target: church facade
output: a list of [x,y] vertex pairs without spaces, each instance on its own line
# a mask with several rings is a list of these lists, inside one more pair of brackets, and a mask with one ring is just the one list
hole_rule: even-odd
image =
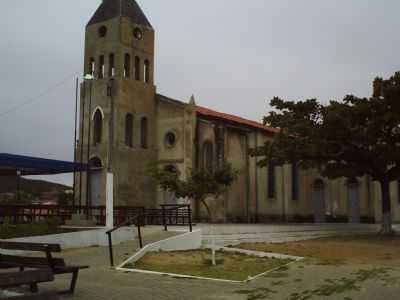
[[[372,222],[380,220],[379,187],[366,176],[350,182],[346,179],[330,180],[321,177],[317,170],[303,170],[294,165],[258,167],[257,163],[261,158],[250,156],[250,150],[261,146],[267,140],[272,139],[278,130],[260,123],[216,111],[199,105],[200,101],[193,98],[182,101],[158,94],[154,79],[155,31],[135,0],[104,0],[86,27],[84,70],[85,79],[81,86],[80,111],[80,136],[77,148],[77,161],[90,164],[94,170],[87,175],[78,175],[75,179],[77,201],[81,204],[105,205],[106,173],[114,174],[114,200],[116,206],[140,206],[155,208],[161,204],[185,202],[159,189],[156,184],[149,176],[149,167],[156,166],[176,171],[184,178],[194,168],[217,168],[227,161],[240,171],[239,178],[224,196],[217,200],[213,199],[207,200],[213,211],[212,222],[267,222],[271,221],[338,222]],[[398,187],[393,183],[394,217],[400,215],[397,208]],[[191,203],[199,220],[205,216],[204,211],[195,203]]]

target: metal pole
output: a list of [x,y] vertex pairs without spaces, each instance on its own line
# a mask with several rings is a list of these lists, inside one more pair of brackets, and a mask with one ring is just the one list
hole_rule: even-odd
[[[86,85],[84,81],[84,85],[83,87],[85,91],[85,95],[82,100],[82,107],[81,112],[82,118],[81,127],[82,125],[81,132],[80,145],[81,149],[80,158],[80,162],[82,165],[83,161],[83,157],[84,153],[83,146],[84,137],[85,117],[85,107],[86,89]],[[82,169],[80,172],[80,178],[79,187],[80,185],[79,192],[79,213],[81,213],[82,201]]]
[[191,207],[189,204],[188,206],[189,221],[189,225],[190,231],[191,232],[193,231],[192,224],[192,216]]
[[138,230],[138,235],[140,248],[143,248],[143,244],[142,239],[141,230],[140,221],[138,220],[137,228]]
[[92,103],[92,81],[90,81],[89,103],[88,118],[88,135],[87,156],[87,164],[88,164],[86,188],[86,218],[89,219],[89,212],[90,192],[90,165],[89,167],[90,155],[91,135],[91,113],[92,107],[91,109]]
[[110,263],[111,267],[114,267],[113,251],[112,240],[111,233],[109,232],[106,234],[108,235],[109,249]]
[[163,220],[164,230],[167,231],[168,231],[165,212],[165,208],[166,207],[162,206],[162,214]]
[[[75,109],[75,120],[74,143],[74,162],[78,161],[77,160],[77,142],[76,144],[77,138],[77,123],[78,103],[78,88],[79,80],[77,76],[76,81],[76,90]],[[72,201],[73,208],[75,208],[75,204],[76,198],[75,200],[76,192],[76,172],[74,169],[73,178],[73,203]]]

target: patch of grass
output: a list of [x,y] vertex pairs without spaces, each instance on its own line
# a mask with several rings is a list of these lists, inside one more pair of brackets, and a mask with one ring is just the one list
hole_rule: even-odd
[[325,259],[321,259],[317,260],[316,265],[327,266],[338,266],[345,265],[345,261],[343,259],[333,258],[323,258]]
[[258,288],[260,289],[248,290],[240,290],[235,292],[236,294],[247,295],[247,300],[256,300],[267,299],[271,299],[271,296],[276,293],[276,291],[266,288]]
[[257,275],[269,270],[282,266],[290,262],[289,260],[285,260],[269,258],[263,258],[236,253],[217,251],[217,259],[222,263],[216,266],[211,266],[208,262],[211,256],[211,251],[207,250],[195,250],[191,251],[157,252],[148,253],[139,261],[134,264],[128,264],[123,267],[154,271],[164,273],[169,273],[212,278],[240,281],[247,280],[249,277]]
[[62,223],[58,218],[52,218],[44,221],[35,223],[27,224],[19,224],[13,225],[9,220],[5,220],[0,226],[0,239],[7,239],[23,237],[39,236],[46,235],[74,232],[78,230],[59,228]]
[[290,275],[286,272],[275,272],[277,271],[269,273],[265,275],[264,276],[264,277],[271,278],[285,278],[289,276]]

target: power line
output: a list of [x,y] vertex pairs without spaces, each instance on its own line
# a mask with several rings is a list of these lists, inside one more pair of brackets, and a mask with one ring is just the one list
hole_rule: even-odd
[[6,111],[0,113],[0,118],[1,118],[22,108],[35,102],[42,100],[42,97],[58,88],[63,85],[72,78],[76,77],[77,72],[74,72],[76,73],[70,75],[64,79],[60,82],[48,88],[39,94],[24,101],[22,101],[18,104],[11,108]]

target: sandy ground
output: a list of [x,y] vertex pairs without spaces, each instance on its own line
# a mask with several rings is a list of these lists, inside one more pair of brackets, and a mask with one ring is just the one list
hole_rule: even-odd
[[295,242],[278,244],[261,243],[247,244],[241,244],[239,248],[295,255],[317,260],[321,263],[326,262],[328,265],[330,260],[334,264],[364,264],[381,266],[400,267],[400,236],[386,237],[375,235],[363,235],[361,236],[348,236],[323,238],[299,242]]

